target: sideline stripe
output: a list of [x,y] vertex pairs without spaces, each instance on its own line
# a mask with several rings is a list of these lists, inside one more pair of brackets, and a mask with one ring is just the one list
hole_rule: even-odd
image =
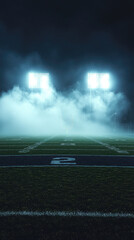
[[13,165],[9,166],[11,165],[7,166],[0,166],[0,168],[38,168],[53,167],[60,167],[58,168],[63,167],[82,167],[97,168],[134,168],[134,166],[124,166],[108,165],[84,165],[72,164],[74,165],[70,164],[65,164],[67,165],[59,164],[57,165],[55,164],[51,165],[15,165],[11,166]]
[[121,150],[118,148],[114,146],[110,145],[107,143],[105,143],[101,141],[94,139],[89,138],[91,139],[91,140],[105,147],[118,153],[121,153],[128,154],[128,151],[122,150]]
[[60,211],[46,211],[42,212],[36,211],[6,211],[4,212],[0,212],[0,217],[17,216],[52,216],[69,217],[97,217],[110,218],[108,217],[117,218],[134,218],[134,214],[132,213],[110,213],[92,212],[88,212],[76,211],[72,212]]
[[91,149],[87,148],[47,148],[47,145],[46,148],[42,148],[34,149],[36,151],[48,151],[52,150],[63,151],[67,151],[65,150],[70,151],[90,151],[88,150],[93,151],[107,151],[103,148],[104,149],[98,148],[100,149],[94,148]]
[[102,154],[98,154],[100,155],[96,154],[97,155],[92,154],[74,154],[70,153],[72,154],[29,154],[24,155],[20,154],[11,154],[13,155],[9,154],[0,154],[0,158],[3,157],[23,157],[21,156],[26,157],[33,156],[31,157],[37,156],[35,157],[44,156],[69,156],[71,157],[72,155],[75,156],[80,157],[78,156],[83,157],[81,156],[86,157],[84,156],[89,157],[87,156],[92,157],[119,157],[128,158],[126,159],[130,158],[134,158],[134,155],[121,155],[117,154],[119,155],[111,154],[113,155],[109,154],[108,155],[104,154],[106,155]]

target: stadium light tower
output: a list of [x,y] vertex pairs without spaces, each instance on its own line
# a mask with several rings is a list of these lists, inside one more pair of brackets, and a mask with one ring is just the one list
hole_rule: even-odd
[[101,91],[95,91],[96,90],[108,90],[110,87],[110,83],[109,79],[110,79],[109,73],[88,73],[87,83],[90,93],[90,109],[92,112],[93,102],[93,94],[95,94],[97,92],[97,94],[101,93]]
[[49,78],[49,74],[47,73],[42,73],[30,72],[28,75],[29,88],[32,89],[37,89],[48,90],[50,87]]
[[87,78],[88,88],[91,89],[109,89],[110,87],[110,80],[109,82],[110,77],[108,73],[88,73],[88,80]]

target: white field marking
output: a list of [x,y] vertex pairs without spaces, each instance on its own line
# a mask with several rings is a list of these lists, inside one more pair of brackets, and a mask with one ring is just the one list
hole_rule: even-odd
[[[15,145],[13,149],[10,145],[10,147],[6,146],[6,148],[1,148],[1,145],[0,147],[0,151],[5,150],[21,150],[22,149],[21,146],[19,146]],[[26,148],[28,145],[25,145]],[[8,148],[7,149],[7,147],[8,147]]]
[[38,148],[38,150],[36,149],[32,149],[35,151],[49,151],[54,150],[63,151],[67,150],[68,151],[72,150],[70,151],[74,150],[72,151],[78,151],[76,150],[81,151],[91,151],[89,150],[94,151],[107,151],[104,149],[102,149],[98,148],[100,149],[93,148],[95,149],[86,148],[88,149],[84,148],[86,149],[80,148],[72,148],[74,149],[70,148],[69,149],[67,148],[53,148],[47,149],[49,148],[44,149],[46,148],[42,149]]
[[[88,147],[93,146],[98,147],[98,144],[94,144],[96,143],[92,144],[87,143],[85,144],[86,143],[80,144],[78,142],[77,146],[83,146],[81,147],[86,146]],[[99,147],[100,147],[100,146],[99,145]]]
[[114,146],[108,144],[95,139],[93,139],[91,140],[105,147],[118,153],[121,153],[128,154],[128,152],[129,151],[121,150],[118,148]]
[[15,139],[11,139],[11,141],[21,141],[22,139],[23,138],[19,138],[17,139],[16,137]]
[[117,146],[122,147],[134,147],[134,144],[128,145],[130,144],[121,144]]
[[25,146],[26,146],[27,148],[28,144],[21,144],[17,143],[19,144],[0,144],[0,147],[7,146],[11,146],[9,147],[16,146],[20,146],[18,147],[22,146],[20,147]]
[[110,213],[98,212],[93,212],[75,211],[70,212],[68,211],[46,211],[40,212],[42,211],[1,211],[0,214],[1,217],[16,216],[30,216],[34,217],[43,216],[51,216],[56,217],[54,216],[65,217],[94,217],[111,218],[134,218],[134,214],[132,213],[114,213],[108,212]]
[[5,152],[13,150],[13,151],[17,151],[22,149],[20,148],[9,148],[7,149],[0,149],[0,152],[4,152],[5,150]]
[[52,165],[75,165],[76,164],[75,159],[76,158],[66,157],[56,157],[52,159],[50,163]]
[[58,143],[58,145],[62,143],[60,142],[50,142],[54,145],[55,143],[57,145]]
[[65,139],[62,141],[72,141],[72,139]]
[[58,142],[51,141],[50,143],[47,143],[47,145],[51,145],[60,144],[61,142],[60,141]]
[[[50,145],[53,146],[51,145],[55,146],[64,145],[65,146],[69,145],[68,146],[70,145],[74,146],[72,145],[77,145],[79,147],[83,147],[84,146],[88,147],[93,146],[94,147],[98,147],[98,144],[81,144],[77,143],[79,144],[75,143],[64,143],[56,142],[58,143],[51,142],[49,143],[47,143],[44,145],[49,147]],[[57,145],[57,144],[58,144],[59,145]],[[21,145],[20,144],[20,146],[21,146]],[[99,145],[99,147],[100,147],[100,146]]]
[[19,153],[27,153],[41,145],[46,142],[55,137],[51,137],[49,138],[39,142],[37,142],[34,144],[27,147],[22,150],[19,151]]
[[53,167],[60,167],[58,168],[65,167],[76,167],[80,168],[78,167],[84,168],[84,167],[88,168],[86,167],[91,168],[134,168],[134,166],[121,166],[107,165],[109,166],[105,165],[77,165],[77,163],[75,164],[71,165],[73,164],[68,165],[70,164],[57,165],[59,164],[55,165],[21,165],[5,166],[0,166],[0,168],[38,168]]
[[4,145],[16,144],[16,143],[21,145],[22,144],[27,144],[27,142],[24,142],[20,141],[22,142],[18,141],[7,141],[9,142],[5,141],[0,141],[0,143],[1,145],[6,144]]
[[62,143],[59,145],[66,146],[75,146],[77,144],[73,143]]
[[126,139],[120,139],[110,138],[106,138],[108,139],[114,141],[112,140],[119,141],[126,141]]
[[[80,157],[84,156],[83,157],[87,156],[88,158],[88,156],[91,157],[95,157],[93,156],[98,157],[119,157],[128,158],[126,159],[130,158],[134,158],[134,155],[116,155],[110,154],[106,155],[94,154],[96,155],[92,154],[94,155],[90,154],[74,154],[75,153],[71,154],[73,153],[69,154],[61,154],[63,153],[59,154],[53,154],[55,153],[49,154],[50,153],[46,154],[47,153],[43,154],[29,154],[25,155],[25,157],[28,156],[26,157],[33,156],[38,156],[36,157],[41,156],[55,156],[53,157],[57,156],[57,157],[61,156],[65,157],[63,156],[69,156],[70,158],[70,154],[72,157],[72,154],[74,158],[74,156],[79,156],[77,157],[82,156]],[[7,154],[0,154],[0,157],[13,157],[20,156],[18,157],[23,156],[24,158],[24,155],[18,154],[11,154],[13,155]]]

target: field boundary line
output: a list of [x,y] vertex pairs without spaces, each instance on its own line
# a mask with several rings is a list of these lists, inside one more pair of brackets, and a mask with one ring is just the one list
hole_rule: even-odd
[[28,156],[34,157],[34,156],[36,157],[43,156],[41,157],[45,156],[43,157],[48,156],[70,156],[71,158],[72,154],[74,156],[80,157],[78,156],[83,157],[81,156],[86,157],[84,156],[89,157],[117,157],[130,158],[134,158],[134,155],[121,155],[117,154],[119,155],[111,154],[113,155],[109,154],[98,154],[100,155],[96,154],[77,154],[71,153],[66,154],[62,153],[64,154],[60,153],[62,154],[58,153],[54,154],[55,153],[51,154],[47,153],[43,154],[42,153],[40,154],[36,154],[38,153],[34,154],[33,153],[31,154],[25,154],[27,155],[19,154],[0,154],[0,158],[3,157],[23,157],[21,156],[26,157],[30,157]]
[[89,139],[105,147],[118,153],[130,154],[129,153],[129,152],[124,150],[120,150],[120,149],[114,146],[110,145],[107,143],[105,143],[101,141],[94,139],[91,138]]
[[132,213],[114,213],[108,212],[110,213],[96,212],[92,212],[74,211],[70,211],[72,212],[66,211],[33,211],[1,211],[0,213],[0,217],[17,216],[33,216],[31,217],[38,216],[49,216],[70,217],[95,217],[112,218],[134,218],[134,214]]
[[27,147],[22,150],[19,151],[19,153],[27,153],[41,145],[46,142],[49,141],[49,140],[54,138],[55,137],[50,137],[47,139],[42,140],[44,141],[40,141]]
[[73,165],[69,164],[65,165],[60,164],[62,165],[57,164],[59,165],[18,165],[0,166],[0,168],[39,168],[52,167],[50,168],[55,167],[60,167],[58,168],[65,167],[82,167],[97,168],[134,168],[134,166],[124,166],[108,165],[79,165],[77,164]]
[[45,153],[47,154],[31,154],[25,155],[21,154],[23,155],[19,154],[10,154],[12,155],[8,154],[0,154],[0,158],[3,157],[23,157],[21,156],[25,157],[34,156],[32,157],[37,156],[35,157],[43,156],[41,157],[46,156],[68,156],[72,157],[70,156],[75,156],[79,157],[79,156],[81,157],[83,157],[81,156],[86,157],[84,156],[89,157],[87,156],[92,157],[117,157],[130,158],[134,158],[134,155],[119,155],[111,154],[113,155],[109,154],[104,154],[106,155],[102,154],[98,155],[99,154],[73,154],[75,153],[71,154],[73,153],[69,154],[49,154]]
[[[83,149],[81,148],[49,148],[43,149],[39,148],[38,151],[51,151],[49,150],[54,151],[54,150],[61,151],[69,151],[67,150],[72,151],[86,151],[90,149],[88,148]],[[103,149],[92,148],[92,149],[89,150],[91,151],[106,151],[103,147]],[[9,149],[5,149],[3,150],[7,150]],[[12,150],[16,150],[18,149],[14,149]]]

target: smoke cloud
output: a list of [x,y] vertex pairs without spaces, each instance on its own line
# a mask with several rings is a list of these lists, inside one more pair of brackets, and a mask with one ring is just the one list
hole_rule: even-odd
[[70,134],[79,135],[102,135],[109,134],[113,132],[113,126],[117,125],[123,115],[127,110],[129,105],[127,100],[124,95],[120,93],[116,94],[112,92],[94,93],[89,94],[89,92],[84,94],[77,90],[73,91],[66,96],[52,89],[51,94],[47,94],[45,91],[39,92],[30,92],[22,90],[18,87],[14,87],[13,89],[7,92],[3,92],[0,98],[0,135],[3,136],[23,136],[23,135],[27,136],[62,135]]

